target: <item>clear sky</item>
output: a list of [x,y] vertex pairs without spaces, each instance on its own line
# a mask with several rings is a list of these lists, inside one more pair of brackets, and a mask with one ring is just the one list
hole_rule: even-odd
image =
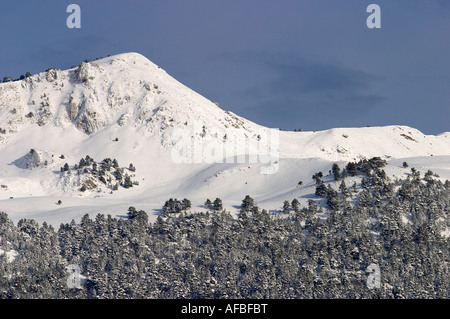
[[[450,0],[444,0],[170,0],[31,0],[11,1],[1,0],[0,5],[1,36],[0,47],[0,77],[9,76],[16,78],[27,72],[36,73],[52,67],[63,69],[79,64],[83,60],[126,52],[138,52],[160,66],[179,81],[213,101],[218,102],[222,108],[269,127],[287,129],[319,130],[337,127],[354,127],[398,124],[412,126],[427,134],[437,134],[450,130]],[[81,7],[81,29],[68,29],[66,7],[73,2]],[[381,7],[381,29],[368,29],[366,7],[373,2]]]

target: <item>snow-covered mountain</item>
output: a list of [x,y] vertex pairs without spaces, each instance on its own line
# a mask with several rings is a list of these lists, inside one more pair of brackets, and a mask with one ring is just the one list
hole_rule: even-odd
[[[378,156],[388,159],[390,174],[404,175],[401,164],[405,161],[419,169],[431,169],[444,178],[450,178],[450,132],[433,136],[405,126],[342,128],[313,132],[289,132],[266,128],[227,111],[178,82],[159,67],[138,53],[126,53],[88,62],[68,70],[51,69],[19,81],[0,84],[0,211],[6,211],[12,219],[29,218],[58,224],[83,215],[101,213],[123,216],[131,205],[155,215],[169,197],[191,198],[194,210],[200,209],[206,198],[221,197],[226,208],[233,210],[247,194],[251,194],[261,206],[278,210],[284,199],[307,198],[313,191],[312,174],[319,171],[327,172],[333,162],[345,162]],[[103,172],[97,175],[88,159],[94,159]],[[129,187],[115,187],[116,184],[125,185],[125,174],[135,182]],[[106,165],[103,159],[115,159],[116,166]],[[87,158],[88,166],[80,165]],[[305,183],[298,187],[300,179]],[[68,170],[63,169],[67,162]]]
[[87,63],[83,62],[78,67],[64,71],[53,69],[27,78],[21,81],[5,83],[0,86],[2,125],[7,126],[7,131],[1,139],[3,144],[8,141],[9,133],[19,132],[29,127],[30,124],[39,126],[52,125],[60,128],[75,127],[85,134],[92,135],[111,125],[125,126],[129,124],[135,127],[144,136],[154,132],[162,133],[165,138],[163,142],[170,143],[171,128],[183,125],[191,125],[195,121],[201,121],[207,133],[213,128],[230,131],[231,128],[242,128],[250,133],[255,129],[256,125],[229,112],[224,112],[213,103],[183,85],[171,77],[162,69],[138,53],[127,53]]

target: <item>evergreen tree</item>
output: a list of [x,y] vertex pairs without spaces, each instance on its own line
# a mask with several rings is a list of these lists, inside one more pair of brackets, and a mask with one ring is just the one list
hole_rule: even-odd
[[182,201],[182,209],[185,211],[190,209],[191,207],[191,201],[188,199],[184,198]]
[[341,182],[340,187],[339,185],[339,190],[343,197],[346,198],[350,197],[351,195],[350,191],[349,190],[346,185],[344,178]]
[[335,181],[338,181],[340,177],[340,169],[338,165],[339,164],[334,163],[332,166],[332,171],[334,178]]
[[355,176],[359,173],[357,171],[357,167],[356,163],[352,162],[349,162],[346,167],[346,171],[349,176]]
[[247,196],[243,199],[241,206],[242,209],[247,212],[251,211],[254,208],[255,204],[253,198],[252,199],[249,195],[245,195]]
[[224,210],[223,209],[223,204],[221,199],[220,198],[216,198],[213,203],[213,210],[218,211]]
[[319,173],[315,173],[312,177],[312,178],[315,182],[318,187],[322,182],[321,178],[323,177],[323,173],[321,172],[317,172]]
[[133,184],[131,178],[128,174],[125,174],[125,176],[123,185],[126,189],[127,188],[133,187]]
[[207,209],[212,209],[213,205],[212,207],[212,203],[210,199],[207,199],[204,204],[205,205]]
[[327,188],[323,182],[320,182],[316,188],[315,194],[320,197],[326,197],[327,195]]
[[289,201],[285,200],[283,204],[283,213],[285,214],[289,214],[290,210],[290,205]]
[[294,212],[296,212],[296,213],[300,211],[300,205],[299,201],[295,198],[291,203],[292,209],[293,207]]

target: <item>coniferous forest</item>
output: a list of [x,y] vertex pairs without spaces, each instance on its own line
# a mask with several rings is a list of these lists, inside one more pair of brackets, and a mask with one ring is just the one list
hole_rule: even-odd
[[[147,213],[130,206],[127,218],[114,218],[109,215],[84,216],[81,221],[62,224],[56,229],[45,223],[41,225],[31,219],[23,219],[14,224],[5,212],[0,214],[0,298],[209,298],[429,298],[450,298],[450,292],[450,181],[442,182],[430,171],[423,175],[414,169],[408,170],[408,176],[401,180],[388,178],[383,170],[384,162],[377,158],[349,164],[342,169],[334,165],[326,177],[320,171],[313,176],[317,186],[315,198],[302,208],[297,199],[286,199],[278,213],[260,208],[248,194],[242,201],[242,208],[237,216],[233,216],[219,205],[208,205],[203,212],[192,212],[187,199],[182,202],[176,200],[168,201],[163,214],[153,222],[149,222]],[[375,286],[367,283],[373,275],[371,264],[379,268],[379,283]]]

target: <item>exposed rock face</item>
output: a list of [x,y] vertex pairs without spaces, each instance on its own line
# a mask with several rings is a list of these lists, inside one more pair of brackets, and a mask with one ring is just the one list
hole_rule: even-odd
[[30,152],[15,161],[14,164],[18,167],[25,169],[32,169],[38,167],[41,163],[41,158],[39,154],[33,149],[31,149]]

